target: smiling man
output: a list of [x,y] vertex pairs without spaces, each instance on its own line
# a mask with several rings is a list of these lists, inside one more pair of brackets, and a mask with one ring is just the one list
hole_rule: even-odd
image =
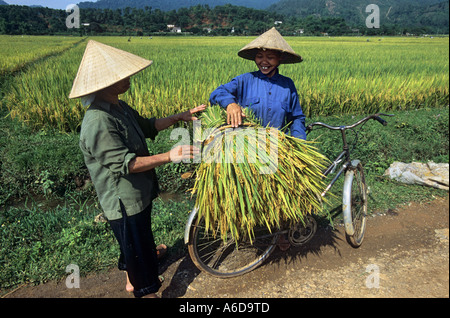
[[290,64],[302,62],[302,57],[294,52],[294,51],[275,28],[272,28],[239,51],[238,55],[243,58],[254,61],[260,71],[243,74],[235,78],[230,82],[219,87],[210,95],[210,102],[213,106],[217,104],[227,109],[228,123],[237,128],[242,122],[242,108],[250,108],[260,120],[262,125],[280,129],[288,126],[290,135],[297,138],[306,139],[305,128],[305,116],[300,105],[297,90],[294,83],[290,78],[280,75],[278,69],[281,64]]

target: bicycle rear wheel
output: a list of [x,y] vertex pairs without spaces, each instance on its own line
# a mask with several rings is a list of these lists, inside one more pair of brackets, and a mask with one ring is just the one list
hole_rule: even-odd
[[230,239],[225,243],[221,237],[220,231],[214,235],[206,231],[204,219],[202,217],[200,220],[196,219],[193,221],[190,230],[188,248],[190,256],[194,263],[199,269],[219,278],[229,278],[239,276],[249,272],[261,265],[270,255],[275,248],[278,237],[278,233],[272,233],[265,227],[258,227],[254,229],[255,236],[251,242],[246,234],[237,242],[228,235]]
[[[347,171],[344,185],[343,206],[343,210],[348,209],[347,214],[344,210],[344,220],[347,216],[346,223],[346,239],[350,245],[356,248],[362,245],[366,229],[367,211],[368,204],[367,197],[367,188],[362,164],[358,162],[358,163]],[[347,225],[349,224],[353,225],[350,227]]]

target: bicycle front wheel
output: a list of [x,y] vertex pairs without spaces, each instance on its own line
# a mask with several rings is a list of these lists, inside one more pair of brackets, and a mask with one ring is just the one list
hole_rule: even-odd
[[368,203],[367,188],[362,164],[359,162],[354,162],[346,173],[345,179],[343,199],[344,220],[346,229],[346,237],[349,244],[356,248],[362,245],[366,229],[367,211]]
[[193,220],[190,230],[188,248],[190,256],[194,263],[199,269],[219,278],[229,278],[239,276],[249,272],[261,265],[270,255],[275,248],[278,240],[278,234],[272,233],[265,227],[258,227],[254,229],[255,237],[251,240],[245,235],[237,242],[228,235],[229,240],[224,243],[220,232],[213,234],[205,230],[205,223],[203,218]]

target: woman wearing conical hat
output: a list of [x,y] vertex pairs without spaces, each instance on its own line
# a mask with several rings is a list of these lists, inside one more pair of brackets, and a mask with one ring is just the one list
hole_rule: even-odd
[[180,146],[167,153],[150,156],[145,138],[155,139],[159,131],[166,129],[179,121],[188,121],[197,120],[192,114],[205,109],[203,105],[185,112],[161,119],[142,117],[131,107],[119,99],[119,95],[124,93],[130,88],[130,77],[150,66],[153,62],[124,51],[91,40],[87,46],[69,97],[82,99],[83,104],[90,105],[83,120],[80,135],[80,147],[103,210],[119,243],[121,253],[119,261],[119,269],[127,271],[127,291],[133,291],[136,297],[155,297],[161,285],[158,275],[158,253],[163,254],[167,248],[163,245],[156,247],[151,228],[151,217],[152,201],[157,197],[159,190],[155,168],[172,161],[179,162],[196,154],[198,150],[190,146]]
[[259,71],[249,73],[238,76],[228,83],[220,86],[210,95],[210,104],[223,106],[227,111],[228,123],[237,128],[242,123],[242,107],[252,109],[256,116],[260,119],[263,126],[269,126],[280,129],[289,125],[290,135],[297,138],[306,139],[305,128],[305,117],[300,105],[296,88],[293,82],[290,78],[280,75],[278,69],[281,64],[290,64],[303,62],[301,56],[297,55],[276,29],[272,28],[239,51],[238,55],[243,58],[254,61],[258,67]]
[[[242,107],[251,109],[264,127],[268,126],[280,129],[288,126],[290,135],[297,138],[306,139],[305,126],[305,116],[300,105],[297,91],[294,83],[290,78],[280,75],[278,68],[281,64],[292,64],[302,62],[302,57],[293,50],[276,29],[272,28],[239,51],[238,55],[243,58],[254,61],[258,67],[258,71],[244,74],[236,77],[232,81],[217,88],[210,96],[210,102],[213,106],[217,104],[227,109],[227,123],[237,128],[242,122],[243,113]],[[290,246],[290,242],[281,235],[277,244],[281,250],[286,251]]]

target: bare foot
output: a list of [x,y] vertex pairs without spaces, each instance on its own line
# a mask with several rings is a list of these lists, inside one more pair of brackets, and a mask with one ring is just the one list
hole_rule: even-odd
[[[164,257],[167,252],[167,246],[163,244],[161,244],[156,248],[157,250],[157,255],[158,259]],[[130,293],[134,291],[134,287],[131,283],[128,276],[128,274],[125,270],[127,281],[126,288],[127,292],[131,292]],[[161,278],[160,279],[161,281]]]
[[128,276],[128,274],[125,270],[127,281],[126,288],[127,292],[129,292],[130,293],[134,291],[134,287],[131,283]]
[[[131,283],[129,279],[128,273],[125,271],[126,276],[127,280],[126,288],[127,292],[129,292],[130,293],[134,291],[134,287]],[[162,284],[164,282],[164,278],[163,276],[159,276],[159,279]]]

